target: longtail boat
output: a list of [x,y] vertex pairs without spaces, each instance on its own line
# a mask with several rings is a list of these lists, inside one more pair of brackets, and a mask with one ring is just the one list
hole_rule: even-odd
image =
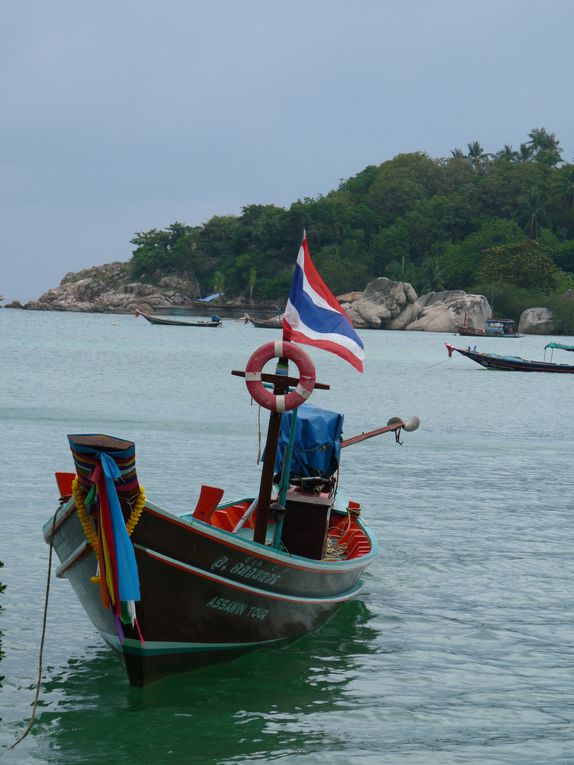
[[[507,371],[563,373],[574,373],[574,364],[564,364],[546,360],[538,361],[525,359],[521,357],[486,353],[477,351],[476,347],[464,349],[456,348],[451,344],[445,343],[450,358],[454,351],[488,369]],[[545,347],[545,358],[547,349],[559,349],[567,351],[574,351],[574,346],[569,346],[557,343],[548,343]]]
[[219,316],[214,315],[210,320],[192,321],[181,320],[166,316],[159,316],[146,313],[137,309],[135,311],[136,318],[141,316],[153,325],[183,326],[200,327],[220,327],[222,322]]
[[283,323],[282,325],[283,319],[282,315],[276,316],[270,318],[264,319],[259,319],[254,317],[249,314],[245,314],[245,323],[251,322],[250,323],[257,328],[282,329]]
[[[283,324],[283,340],[265,344],[251,355],[245,368],[231,373],[244,378],[251,399],[270,412],[263,463],[256,496],[222,502],[224,488],[202,485],[196,507],[179,517],[148,501],[137,479],[134,443],[102,434],[68,435],[76,472],[56,474],[61,498],[56,514],[44,525],[44,537],[61,559],[57,575],[68,579],[101,637],[121,656],[131,685],[142,686],[168,675],[237,656],[253,649],[279,645],[319,627],[340,604],[355,597],[362,585],[362,574],[377,554],[377,540],[364,522],[360,502],[345,500],[338,488],[340,450],[383,433],[394,432],[399,444],[401,432],[417,429],[420,420],[393,418],[384,426],[343,441],[343,415],[310,405],[307,401],[314,389],[330,389],[317,381],[313,361],[292,341],[311,344],[340,356],[362,372],[365,347],[338,302],[321,279],[312,262],[305,234],[298,255]],[[276,373],[263,372],[266,363],[278,358]],[[289,376],[289,361],[297,366],[299,378]]]
[[[244,378],[253,399],[271,412],[258,493],[223,502],[223,488],[202,485],[196,507],[179,517],[147,499],[137,477],[134,442],[102,434],[68,435],[76,472],[56,474],[61,499],[58,509],[44,527],[44,536],[61,561],[56,576],[68,579],[95,628],[121,659],[131,685],[142,687],[165,676],[236,657],[255,648],[276,646],[318,628],[340,604],[355,597],[362,586],[362,573],[377,555],[377,541],[364,521],[360,501],[345,500],[337,487],[341,449],[385,432],[400,433],[418,428],[418,418],[392,418],[385,427],[342,440],[343,415],[305,403],[311,391],[330,387],[316,382],[314,365],[307,354],[291,342],[277,341],[262,346],[251,357],[245,369],[231,373]],[[264,364],[274,358],[295,361],[300,377],[262,372]]]

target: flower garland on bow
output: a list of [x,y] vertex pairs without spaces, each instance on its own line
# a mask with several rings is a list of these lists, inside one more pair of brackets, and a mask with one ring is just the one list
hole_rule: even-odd
[[[92,520],[87,510],[80,482],[77,476],[73,480],[72,486],[73,494],[78,516],[82,526],[86,539],[96,554],[98,551],[98,537]],[[130,537],[137,526],[146,503],[146,496],[143,488],[140,484],[140,491],[126,523],[126,529]]]

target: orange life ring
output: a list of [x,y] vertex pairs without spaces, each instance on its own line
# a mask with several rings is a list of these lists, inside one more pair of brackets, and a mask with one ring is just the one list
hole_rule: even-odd
[[[277,341],[267,343],[255,351],[248,361],[245,370],[245,381],[251,397],[264,408],[277,412],[283,412],[291,410],[305,402],[312,392],[316,381],[316,374],[314,364],[308,355],[296,345],[287,341]],[[273,358],[286,358],[294,362],[299,372],[299,382],[294,390],[284,395],[276,395],[264,387],[261,377],[261,373],[266,363]]]

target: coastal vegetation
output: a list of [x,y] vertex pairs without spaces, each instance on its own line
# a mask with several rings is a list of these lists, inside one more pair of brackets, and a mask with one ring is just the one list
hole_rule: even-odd
[[543,304],[556,311],[564,330],[574,330],[574,304],[559,297],[574,286],[574,165],[564,161],[558,138],[543,128],[533,129],[516,151],[510,144],[491,155],[475,140],[464,149],[454,149],[449,157],[435,159],[422,152],[400,154],[382,164],[368,166],[325,195],[297,200],[286,208],[271,204],[247,204],[238,216],[217,214],[202,225],[191,226],[176,222],[164,229],[136,233],[132,241],[135,247],[129,266],[132,278],[152,283],[167,275],[192,275],[203,294],[213,291],[225,292],[226,298],[242,296],[247,300],[275,300],[284,302],[289,289],[295,252],[305,228],[314,260],[324,279],[337,294],[363,289],[369,281],[379,276],[410,282],[419,293],[452,288],[488,295],[497,313],[516,318],[525,307]]

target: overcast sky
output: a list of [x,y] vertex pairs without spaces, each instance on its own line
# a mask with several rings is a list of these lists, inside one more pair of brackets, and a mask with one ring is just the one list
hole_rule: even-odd
[[179,221],[196,226],[215,214],[239,214],[244,204],[273,203],[288,207],[296,199],[326,193],[370,164],[378,164],[402,152],[425,151],[432,157],[450,156],[451,150],[477,140],[491,153],[510,143],[517,149],[533,128],[543,127],[557,135],[566,161],[574,161],[574,1],[564,0],[290,0],[5,0],[0,3],[0,290],[6,301],[35,299],[71,271],[131,257],[133,234]]

